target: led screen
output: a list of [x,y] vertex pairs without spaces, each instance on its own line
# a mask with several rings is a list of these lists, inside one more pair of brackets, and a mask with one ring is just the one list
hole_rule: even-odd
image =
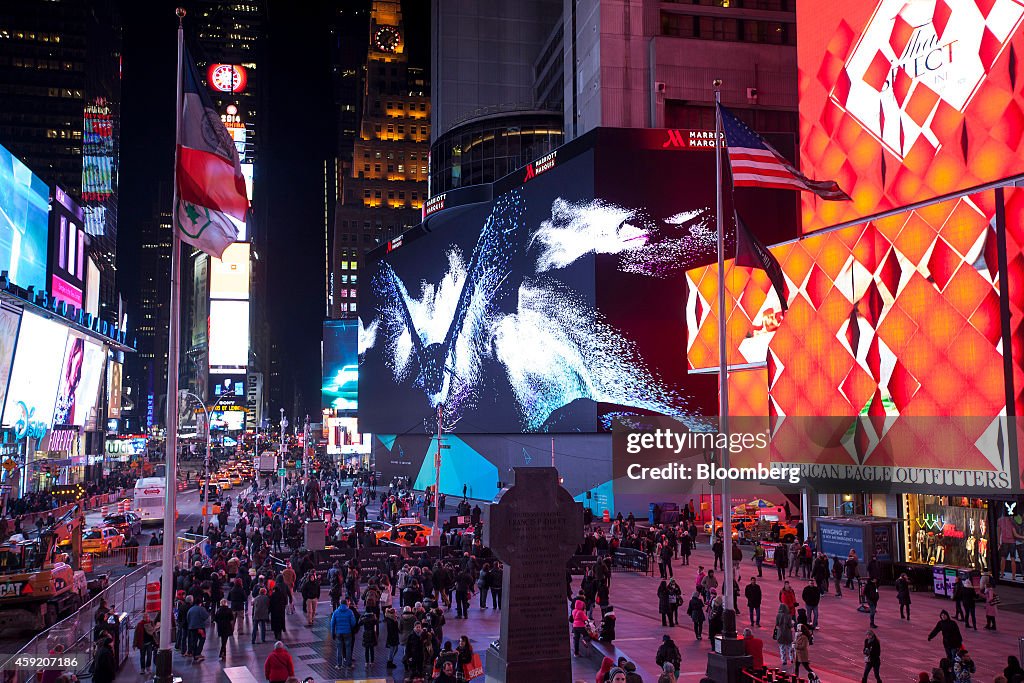
[[107,376],[108,417],[113,418],[120,418],[121,414],[121,404],[122,384],[121,379],[122,371],[121,364],[112,360],[108,362]]
[[250,244],[245,242],[235,242],[227,247],[221,259],[209,258],[210,282],[210,299],[248,299],[249,295],[250,265]]
[[358,342],[359,320],[330,320],[324,322],[322,360],[322,408],[353,412],[358,406]]
[[1018,62],[1024,48],[1024,5],[1018,0],[946,0],[928,1],[882,0],[845,0],[823,3],[812,0],[797,0],[801,168],[814,178],[835,179],[853,197],[853,202],[822,202],[807,192],[803,198],[803,230],[809,231],[1024,173],[1024,115],[1017,92]]
[[0,145],[0,270],[7,271],[10,281],[23,288],[32,286],[39,290],[47,289],[47,258],[49,226],[49,187],[5,148]]
[[216,300],[210,302],[210,322],[209,361],[210,367],[245,367],[248,361],[249,337],[249,301],[222,301]]
[[231,411],[223,411],[218,410],[210,412],[211,426],[213,430],[238,431],[243,429],[245,424],[245,411],[241,410]]
[[0,306],[0,407],[4,404],[13,362],[21,314],[17,311],[8,309]]
[[[666,150],[667,131],[595,131],[495,184],[493,202],[446,209],[431,216],[428,223],[369,255],[360,295],[360,421],[370,433],[404,433],[413,428],[433,432],[441,405],[446,429],[462,432],[591,432],[609,429],[616,415],[661,414],[683,418],[715,412],[714,378],[689,376],[686,363],[685,269],[714,259],[714,157],[713,150]],[[763,193],[740,205],[760,229],[778,239],[778,224],[795,225],[795,201],[790,193]]]
[[12,426],[16,422],[27,419],[31,423],[43,425],[47,430],[53,423],[54,408],[63,365],[68,335],[68,327],[26,311],[23,315],[6,398],[3,419],[3,425]]
[[208,403],[213,404],[218,402],[222,405],[239,405],[245,403],[246,389],[246,374],[211,374],[209,380]]
[[[114,121],[111,109],[102,98],[98,98],[85,107],[84,125],[83,152],[82,201],[103,201],[113,193],[114,173]],[[102,225],[99,232],[90,234],[103,234]]]
[[51,250],[49,262],[49,268],[51,275],[50,292],[53,297],[80,309],[83,305],[83,292],[86,282],[86,253],[84,222],[84,215],[82,210],[59,186],[54,188],[53,199],[50,208],[50,236]]
[[95,420],[96,405],[105,356],[102,345],[89,340],[77,332],[71,332],[67,337],[53,419],[53,425],[73,425],[84,426],[88,418]]

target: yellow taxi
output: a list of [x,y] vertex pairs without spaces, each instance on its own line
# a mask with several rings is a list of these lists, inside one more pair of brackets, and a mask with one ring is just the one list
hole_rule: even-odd
[[98,554],[111,551],[122,546],[125,542],[125,538],[114,526],[102,526],[93,528],[83,534],[82,545],[82,552]]
[[230,491],[233,487],[230,479],[225,477],[220,479],[217,483],[223,491]]
[[229,476],[230,483],[234,486],[241,486],[243,483],[242,477],[237,473],[234,473]]
[[[431,534],[431,528],[421,523],[398,523],[397,530],[398,537],[393,541],[401,545],[411,545],[410,536],[410,532],[417,537],[429,537]],[[377,541],[392,540],[391,534],[391,530],[376,531]]]

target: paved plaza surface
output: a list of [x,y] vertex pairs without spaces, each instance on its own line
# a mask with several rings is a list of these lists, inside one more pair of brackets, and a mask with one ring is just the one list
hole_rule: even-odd
[[[681,681],[698,681],[704,674],[709,642],[695,640],[689,619],[682,613],[679,627],[663,627],[656,607],[659,577],[616,571],[611,582],[611,599],[617,615],[617,638],[613,645],[594,643],[595,651],[573,660],[574,678],[593,682],[602,654],[622,655],[634,662],[644,681],[657,681],[655,654],[664,634],[670,634],[683,654]],[[941,609],[953,610],[953,603],[923,590],[912,595],[912,621],[901,620],[894,588],[882,587],[876,622],[882,649],[882,681],[916,681],[919,672],[930,672],[943,655],[940,637],[927,641]],[[366,666],[358,634],[354,668],[335,668],[335,647],[328,630],[330,602],[325,589],[314,627],[307,627],[302,613],[289,615],[283,639],[293,658],[299,680],[311,677],[316,681],[404,681],[403,668],[387,670],[383,636],[377,649],[375,665]],[[863,665],[862,644],[869,616],[857,611],[857,592],[844,589],[843,598],[834,598],[834,593],[822,599],[820,624],[810,651],[811,664],[824,683],[860,681]],[[264,680],[263,665],[274,644],[270,633],[266,643],[250,644],[251,632],[248,620],[243,633],[230,639],[225,662],[218,660],[219,641],[215,636],[206,640],[206,660],[196,664],[175,653],[174,671],[186,681],[247,683]],[[988,683],[1003,670],[1008,654],[1018,654],[1018,638],[1024,635],[1024,590],[1001,586],[1002,601],[996,633],[984,630],[984,606],[978,608],[981,624],[978,631],[963,629],[965,642],[979,669],[973,680]],[[484,656],[489,643],[498,637],[500,617],[495,609],[481,609],[475,597],[468,620],[459,620],[449,611],[443,637],[455,643],[461,635],[467,635],[476,652]],[[771,638],[780,585],[775,568],[766,566],[761,580],[764,597],[761,627],[754,634],[765,641],[765,660],[770,665],[780,664],[777,648]],[[704,541],[696,551],[687,567],[674,562],[675,578],[688,598],[698,566],[712,567],[712,553]],[[136,651],[116,679],[120,682],[143,680]],[[181,522],[194,523],[195,495],[184,495]],[[738,628],[749,625],[744,597],[739,596]],[[747,558],[740,568],[741,587],[748,581],[752,567]],[[798,596],[805,582],[794,577],[791,581]],[[567,618],[566,645],[568,653],[570,636]],[[580,577],[574,577],[574,587],[578,587]],[[401,647],[395,661],[401,661]]]

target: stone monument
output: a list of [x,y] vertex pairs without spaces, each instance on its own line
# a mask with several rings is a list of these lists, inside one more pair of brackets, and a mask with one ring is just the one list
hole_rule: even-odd
[[559,483],[557,469],[549,467],[520,467],[514,469],[514,485],[501,491],[490,507],[490,522],[485,528],[485,543],[506,566],[503,576],[503,603],[499,639],[487,650],[485,671],[487,683],[516,683],[524,681],[544,681],[559,682],[572,680],[570,637],[565,580],[566,564],[583,538],[583,509]]

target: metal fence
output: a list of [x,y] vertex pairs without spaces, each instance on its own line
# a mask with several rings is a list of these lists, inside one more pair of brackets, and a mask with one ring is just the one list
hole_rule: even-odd
[[[4,683],[35,683],[40,680],[43,672],[14,670],[10,663],[18,657],[39,657],[52,655],[58,646],[69,655],[78,655],[79,667],[73,672],[82,675],[91,669],[97,624],[96,617],[102,600],[110,610],[128,623],[128,643],[118,643],[115,653],[119,664],[131,653],[131,639],[134,627],[145,610],[147,583],[159,582],[163,574],[159,559],[160,546],[154,546],[147,551],[155,551],[156,559],[117,579],[86,603],[75,613],[36,636],[0,666],[5,674]],[[201,551],[202,541],[197,542],[191,539],[178,538],[174,566],[175,570],[190,567]]]

